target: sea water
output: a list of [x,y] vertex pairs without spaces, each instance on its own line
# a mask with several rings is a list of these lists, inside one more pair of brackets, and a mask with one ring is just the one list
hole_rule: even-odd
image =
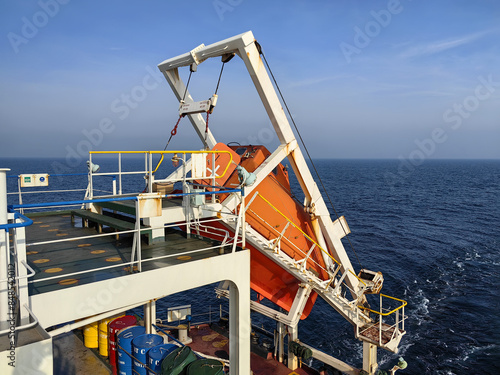
[[[355,251],[344,238],[343,243],[355,269],[359,270],[361,266],[385,274],[384,293],[407,300],[406,312],[408,316],[405,326],[407,334],[402,341],[397,355],[379,349],[379,364],[385,369],[392,367],[402,355],[408,363],[406,374],[500,374],[500,161],[469,160],[439,161],[428,160],[419,166],[405,165],[393,160],[316,160],[315,164],[336,211],[345,216],[352,232],[349,237]],[[299,323],[299,336],[301,340],[360,368],[362,361],[362,344],[354,338],[353,328],[319,297],[308,319]],[[205,311],[207,305],[220,303],[214,296],[213,285],[189,293],[177,294],[158,302],[158,315],[165,314],[166,308],[188,303],[193,305],[193,314]],[[22,173],[53,173],[54,160],[40,159],[0,159],[1,167],[11,168],[10,176]],[[143,175],[139,175],[124,182],[124,190],[139,191],[144,185]],[[116,161],[104,160],[99,162],[103,171],[118,171]],[[51,187],[73,188],[60,178],[55,177],[51,179]],[[145,162],[135,159],[123,167],[129,170],[142,167]],[[252,313],[252,320],[270,330],[275,327]],[[86,166],[82,163],[65,172],[86,173]],[[48,200],[69,199],[63,193],[57,193],[43,199]],[[16,179],[9,178],[9,191],[17,191]],[[88,180],[85,176],[74,176],[84,189]],[[110,182],[103,179],[98,186],[104,190],[110,190]],[[301,198],[296,181],[292,178],[293,191]],[[10,195],[9,203],[17,203],[18,195]],[[81,199],[83,192],[75,192],[71,199]],[[24,203],[37,199],[23,195]]]

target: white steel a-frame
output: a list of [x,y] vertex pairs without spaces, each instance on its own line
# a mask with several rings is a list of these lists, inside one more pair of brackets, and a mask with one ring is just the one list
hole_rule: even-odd
[[[355,277],[351,263],[340,239],[345,235],[332,221],[326,205],[306,163],[305,159],[298,145],[294,134],[277,95],[260,55],[260,48],[251,31],[239,35],[207,46],[202,45],[187,53],[164,61],[158,65],[159,70],[163,73],[179,101],[184,100],[185,104],[194,102],[179,74],[178,68],[188,66],[195,70],[197,66],[207,59],[234,53],[242,59],[250,75],[281,144],[266,161],[263,165],[256,170],[257,182],[250,187],[245,187],[245,196],[249,193],[287,156],[305,195],[304,205],[313,216],[313,226],[319,243],[324,249],[328,248],[332,251],[332,255],[341,265],[341,272],[346,275],[344,280],[353,294],[354,299],[358,297],[356,293],[359,289],[359,280]],[[210,149],[217,143],[209,128],[206,136],[206,124],[201,114],[187,114],[199,137]],[[323,256],[327,266],[332,266],[332,260],[324,253]]]

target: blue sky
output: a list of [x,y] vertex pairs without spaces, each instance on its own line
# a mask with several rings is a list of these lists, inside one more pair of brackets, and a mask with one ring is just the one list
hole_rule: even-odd
[[[42,0],[38,1],[3,1],[0,6],[1,29],[0,156],[36,156],[78,158],[86,152],[89,144],[94,150],[162,150],[177,118],[178,104],[156,67],[161,61],[188,51],[202,43],[208,44],[251,30],[263,49],[313,157],[336,158],[383,158],[416,160],[420,158],[500,158],[500,1],[431,0],[349,1],[260,1],[238,0],[194,1],[97,1]],[[272,147],[276,145],[267,117],[241,61],[234,59],[225,68],[220,88],[218,105],[209,121],[216,138],[223,142],[260,143]],[[220,60],[201,64],[190,85],[195,100],[204,100],[213,95],[220,67]],[[176,149],[202,147],[186,118],[170,146]],[[133,93],[137,100],[125,102],[123,98]]]

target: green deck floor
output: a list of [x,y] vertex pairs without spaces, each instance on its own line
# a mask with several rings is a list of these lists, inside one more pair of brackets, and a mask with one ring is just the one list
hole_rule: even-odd
[[[123,264],[131,261],[131,255],[133,238],[133,234],[122,234],[117,241],[114,234],[109,236],[96,238],[87,238],[50,244],[30,245],[36,242],[75,238],[97,234],[94,228],[82,228],[81,221],[76,220],[76,224],[72,226],[70,216],[66,213],[46,216],[33,217],[34,224],[28,227],[26,232],[27,242],[27,258],[29,265],[37,272],[30,280],[29,289],[31,295],[102,280],[128,274],[131,266]],[[171,255],[171,257],[144,262],[142,266],[142,272],[153,269],[218,255],[219,248],[187,254],[194,250],[198,250],[217,245],[214,241],[194,237],[186,238],[185,234],[179,230],[170,229],[165,232],[165,242],[148,245],[142,240],[142,261],[160,256]],[[96,271],[83,274],[64,276],[70,273],[116,265],[111,269]],[[42,280],[55,276],[61,276],[60,278],[44,281]]]

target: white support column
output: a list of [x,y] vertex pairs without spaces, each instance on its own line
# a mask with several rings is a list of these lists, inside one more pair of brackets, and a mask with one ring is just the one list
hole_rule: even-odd
[[377,346],[373,344],[363,341],[363,370],[367,372],[370,375],[374,375],[378,367],[377,358]]
[[151,317],[150,308],[150,304],[149,302],[145,304],[144,304],[143,308],[144,324],[145,329],[147,334],[153,333],[151,331]]
[[229,306],[229,352],[231,367],[231,373],[239,375],[250,375],[250,334],[251,330],[250,315],[250,286],[248,277],[248,287],[243,288],[239,288],[232,282],[230,282],[229,293],[230,291]]
[[143,306],[144,318],[144,326],[146,329],[146,333],[156,333],[156,331],[152,325],[152,324],[156,324],[156,304],[155,299],[151,300]]
[[[150,301],[150,310],[151,322],[156,325],[156,299],[154,299]],[[151,326],[151,333],[154,334],[156,333],[155,327]]]
[[18,292],[20,304],[21,308],[20,307],[21,325],[28,324],[30,320],[29,313],[26,309],[22,307],[25,304],[29,305],[28,286],[28,280],[25,276],[28,274],[28,270],[22,262],[23,261],[27,264],[26,257],[26,244],[25,227],[14,228],[13,230],[15,237],[16,254],[19,280],[18,281]]
[[299,288],[294,299],[292,306],[290,309],[288,316],[290,319],[292,327],[298,325],[304,309],[311,293],[311,286],[307,284],[300,284]]
[[[8,234],[6,230],[0,230],[0,280],[7,280],[0,282],[0,331],[8,328],[9,309],[8,298],[8,285],[7,281],[8,277],[8,269],[10,261],[9,252]],[[7,202],[6,172],[11,170],[3,167],[0,171],[0,225],[8,223]]]
[[298,339],[298,325],[293,327],[291,326],[288,327],[288,334],[289,332],[288,339],[288,367],[290,370],[294,370],[298,368],[298,359],[291,351],[291,343]]
[[284,339],[286,335],[286,328],[284,324],[280,322],[277,322],[277,329],[278,341],[277,346],[278,344],[277,360],[281,363],[283,363],[284,357]]

